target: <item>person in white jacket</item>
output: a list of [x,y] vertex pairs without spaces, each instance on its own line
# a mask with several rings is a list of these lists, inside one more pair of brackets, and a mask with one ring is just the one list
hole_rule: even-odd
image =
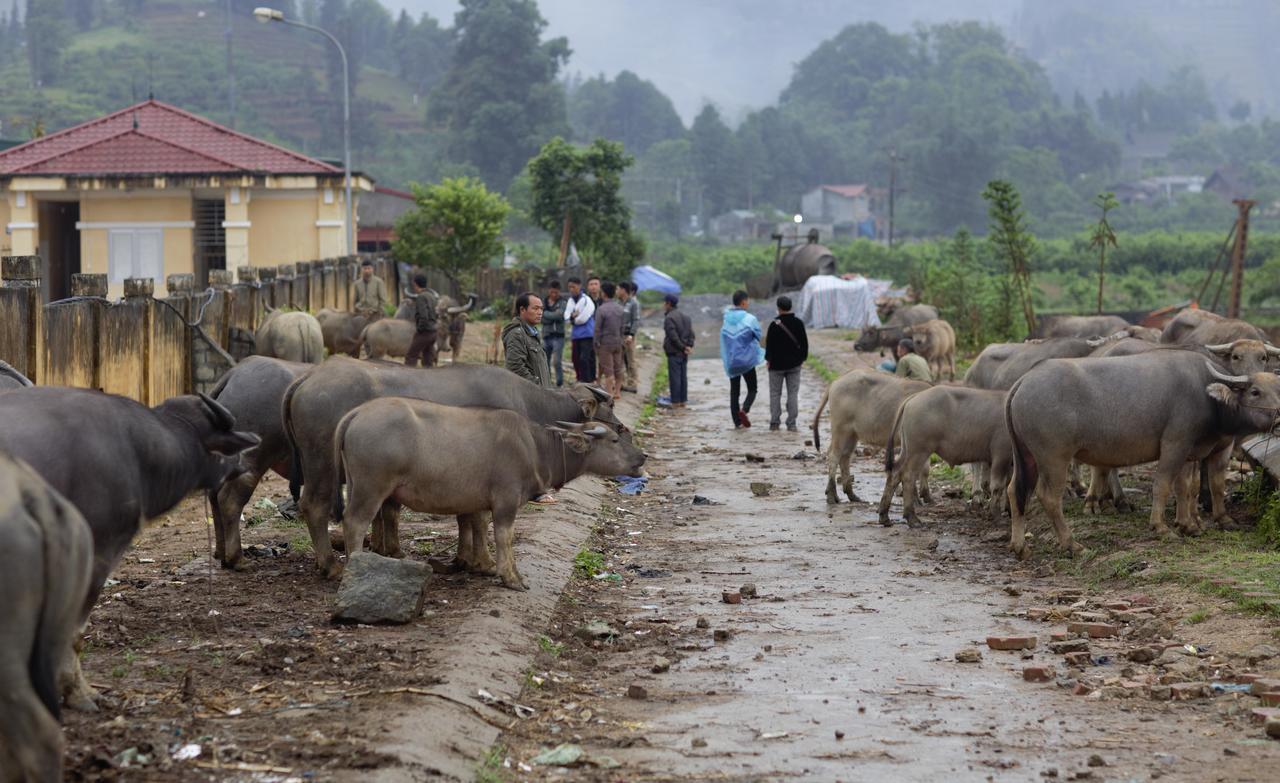
[[570,277],[567,281],[570,299],[566,302],[565,313],[565,320],[571,323],[572,361],[578,383],[594,383],[596,379],[596,360],[594,346],[594,322],[595,306],[591,298],[583,292],[580,278]]

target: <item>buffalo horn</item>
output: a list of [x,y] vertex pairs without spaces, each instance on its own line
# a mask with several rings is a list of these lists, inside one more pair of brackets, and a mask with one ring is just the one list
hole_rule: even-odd
[[200,392],[199,396],[212,413],[216,424],[221,428],[229,431],[233,429],[235,425],[235,420],[233,415],[227,408],[205,393]]
[[1215,354],[1224,355],[1229,353],[1232,349],[1233,343],[1223,343],[1225,344],[1209,345],[1204,345],[1205,349]]
[[1274,357],[1280,356],[1280,349],[1275,346],[1268,344],[1264,344],[1264,348],[1269,356]]
[[580,433],[583,429],[584,425],[583,423],[579,423],[564,421],[557,421],[556,424],[571,432]]
[[1086,345],[1095,348],[1103,345],[1108,342],[1107,338],[1103,337],[1096,337],[1094,338],[1090,338],[1086,340]]
[[448,315],[456,315],[465,312],[466,308],[460,306],[458,307],[449,307],[446,311]]
[[596,423],[591,428],[583,430],[583,434],[593,438],[598,438],[606,436],[608,434],[608,430],[603,425]]
[[598,401],[603,402],[608,402],[612,399],[608,392],[598,386],[586,384],[586,388],[595,396]]
[[1210,362],[1206,361],[1206,365],[1214,378],[1219,381],[1230,386],[1240,386],[1245,385],[1250,381],[1249,376],[1245,375],[1236,376],[1223,373],[1219,370]]
[[463,312],[469,311],[475,304],[478,300],[478,294],[474,293],[468,293],[468,302],[462,309]]

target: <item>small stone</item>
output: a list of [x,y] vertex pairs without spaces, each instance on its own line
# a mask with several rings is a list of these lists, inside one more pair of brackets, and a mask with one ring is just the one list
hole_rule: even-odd
[[[1110,616],[1105,613],[1090,611],[1078,610],[1071,613],[1071,619],[1078,622],[1087,623],[1104,623]],[[1069,626],[1068,630],[1071,630]]]
[[1118,626],[1102,622],[1074,622],[1068,624],[1068,631],[1070,632],[1089,636],[1091,638],[1103,638],[1116,636],[1119,632]]
[[977,663],[981,662],[982,658],[980,651],[975,648],[965,648],[955,653],[954,657],[957,662],[964,663]]
[[767,460],[765,457],[757,454],[751,453],[746,453],[744,456],[746,462],[753,463],[763,463]]
[[1049,649],[1052,653],[1063,655],[1070,653],[1083,652],[1087,652],[1089,648],[1087,639],[1070,639],[1070,640],[1050,642]]
[[606,623],[600,620],[593,620],[579,627],[574,632],[576,637],[586,640],[600,640],[612,638],[619,636],[618,631]]
[[753,583],[745,583],[738,591],[743,598],[754,598],[758,597],[757,586]]
[[1280,708],[1253,708],[1250,712],[1250,718],[1253,723],[1262,724],[1271,719],[1280,719]]
[[1273,718],[1266,721],[1264,728],[1268,737],[1275,739],[1280,739],[1280,719]]
[[1118,611],[1122,611],[1130,609],[1131,603],[1125,600],[1117,600],[1104,603],[1103,607],[1109,610]]
[[1272,692],[1266,692],[1259,694],[1260,701],[1264,707],[1280,707],[1280,691],[1274,691]]
[[766,497],[770,495],[773,485],[767,482],[750,482],[750,489],[753,495],[757,497]]
[[699,737],[694,737],[691,741],[691,746],[694,748],[705,748],[708,744],[706,739]]
[[1258,694],[1276,691],[1280,691],[1280,679],[1266,678],[1260,678],[1252,682],[1250,692],[1252,694]]
[[1064,655],[1066,662],[1069,666],[1081,668],[1092,665],[1092,658],[1090,652],[1084,651],[1082,652],[1071,652]]
[[651,667],[652,673],[657,674],[665,673],[669,671],[671,663],[666,657],[659,656],[654,659],[653,665]]
[[1185,682],[1170,684],[1170,691],[1172,699],[1177,700],[1189,700],[1207,697],[1210,692],[1210,687],[1208,683],[1204,682]]
[[1093,692],[1093,689],[1084,683],[1078,681],[1073,689],[1073,695],[1082,696],[1086,696]]
[[336,623],[385,624],[402,624],[410,622],[421,614],[431,570],[427,564],[411,560],[384,557],[372,552],[362,551],[349,556],[340,583],[331,620]]
[[1056,642],[1065,641],[1073,639],[1075,635],[1065,631],[1059,631],[1050,633],[1050,640]]
[[1261,644],[1252,648],[1245,653],[1245,657],[1251,665],[1253,665],[1280,656],[1280,650],[1269,644]]
[[1022,592],[1019,588],[1011,585],[1004,585],[1003,590],[1006,594],[1015,597],[1021,596]]
[[737,591],[724,591],[722,594],[722,599],[725,604],[741,604],[743,595]]
[[835,739],[838,741],[843,739],[845,735],[844,731],[839,730],[835,730],[834,733]]
[[490,610],[489,612],[489,616],[497,618],[501,616],[500,610],[495,608]]
[[729,641],[731,634],[727,629],[715,629],[713,632],[713,639],[718,642]]
[[1140,647],[1129,651],[1127,655],[1128,660],[1137,663],[1149,663],[1153,661],[1157,658],[1159,651],[1151,647]]
[[1103,767],[1107,766],[1107,763],[1100,754],[1092,754],[1087,761],[1087,765],[1090,767]]
[[645,700],[648,696],[646,688],[638,684],[632,683],[628,688],[626,694],[627,698],[639,700]]
[[986,642],[989,648],[995,650],[1011,650],[1034,649],[1036,646],[1036,636],[990,636],[986,638]]
[[1053,666],[1041,665],[1025,667],[1022,672],[1024,681],[1033,682],[1048,682],[1053,680],[1055,676]]
[[1059,774],[1058,768],[1048,768],[1040,773],[1041,777],[1052,778],[1057,778]]
[[1151,699],[1155,701],[1166,701],[1170,700],[1172,696],[1171,687],[1167,685],[1158,685],[1152,687],[1150,693]]
[[1035,621],[1041,621],[1049,616],[1051,609],[1040,607],[1033,607],[1026,610],[1025,615],[1028,620]]
[[695,623],[695,627],[699,629],[706,629],[710,627],[710,624],[708,619],[704,617],[698,617]]

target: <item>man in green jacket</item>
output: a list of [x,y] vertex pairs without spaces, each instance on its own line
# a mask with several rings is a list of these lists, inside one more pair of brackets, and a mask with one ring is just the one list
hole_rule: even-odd
[[895,350],[897,358],[897,364],[895,370],[895,375],[909,379],[919,380],[932,384],[933,380],[927,361],[915,351],[914,341],[908,338],[900,340]]
[[516,299],[516,315],[503,329],[501,334],[504,348],[506,368],[525,379],[546,388],[552,388],[549,368],[538,330],[544,309],[542,300],[536,295],[526,291]]

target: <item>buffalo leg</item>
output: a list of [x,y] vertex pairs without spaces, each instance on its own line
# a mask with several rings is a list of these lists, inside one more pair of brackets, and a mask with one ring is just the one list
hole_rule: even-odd
[[1153,500],[1150,521],[1153,530],[1158,536],[1167,537],[1171,534],[1164,521],[1166,506],[1175,482],[1185,466],[1181,455],[1173,456],[1171,449],[1163,448],[1155,473],[1153,485]]
[[216,540],[215,556],[225,568],[241,571],[247,567],[242,550],[240,520],[243,510],[256,489],[261,479],[261,474],[249,471],[241,474],[230,481],[224,483],[211,503],[213,511]]
[[1073,554],[1083,551],[1083,547],[1074,540],[1071,530],[1063,515],[1062,502],[1063,493],[1066,487],[1066,476],[1060,471],[1052,471],[1046,470],[1042,475],[1037,490],[1037,496],[1054,527],[1061,548]]
[[[315,555],[317,569],[327,578],[334,579],[341,575],[341,567],[334,555],[328,531],[328,522],[331,516],[332,493],[342,489],[334,486],[332,476],[319,475],[322,471],[315,470],[304,473],[308,478],[304,484],[299,502],[299,512],[305,520]],[[352,552],[350,539],[345,541],[348,553]],[[356,543],[362,544],[364,532]],[[368,517],[363,524],[368,525]]]
[[63,702],[70,709],[85,712],[98,712],[96,701],[100,694],[85,680],[80,661],[80,655],[83,645],[83,632],[85,623],[80,626],[71,644],[65,646],[65,652],[58,677],[59,687]]
[[497,561],[496,567],[498,575],[505,587],[517,590],[527,590],[528,587],[517,570],[514,553],[515,524],[516,508],[508,509],[493,509],[493,516]]
[[838,470],[839,476],[839,486],[842,487],[851,502],[861,502],[853,490],[849,467],[850,460],[857,444],[857,437],[855,433],[837,432],[833,427],[832,436],[832,442],[828,454],[828,471],[827,500],[829,504],[836,504],[840,502],[838,497],[836,475]]
[[1026,559],[1031,553],[1025,539],[1026,527],[1025,513],[1026,509],[1018,511],[1015,494],[1015,484],[1011,481],[1006,489],[1008,505],[1010,510],[1010,538],[1009,545],[1012,552],[1020,559]]
[[915,528],[921,524],[915,510],[917,499],[917,488],[921,482],[928,486],[925,480],[929,467],[929,454],[912,453],[903,463],[902,475],[903,511],[904,518],[909,526]]
[[1010,479],[1011,464],[1006,461],[1002,462],[998,461],[994,463],[987,463],[989,470],[989,491],[988,512],[993,521],[999,519],[1005,508],[1007,497],[1005,490],[1009,483]]
[[495,573],[496,563],[490,553],[487,544],[487,532],[489,525],[489,515],[486,511],[468,515],[468,525],[472,550],[471,570],[477,573],[490,574]]
[[377,517],[373,523],[371,542],[371,550],[386,557],[401,559],[406,556],[401,546],[398,524],[401,506],[398,502],[389,499],[382,504]]
[[1200,533],[1198,506],[1199,485],[1201,462],[1188,462],[1177,474],[1174,480],[1175,518],[1174,523],[1176,528],[1188,536]]
[[1226,493],[1226,476],[1234,446],[1234,441],[1218,451],[1210,454],[1204,462],[1207,468],[1209,488],[1211,503],[1211,516],[1212,522],[1222,529],[1226,529],[1231,520],[1226,511],[1225,503]]
[[1107,471],[1106,476],[1107,484],[1117,513],[1127,513],[1132,511],[1132,505],[1128,500],[1120,480],[1118,469],[1112,468]]
[[[363,481],[357,482],[352,476],[348,476],[348,500],[342,522],[344,544],[348,559],[353,555],[363,550],[365,534],[375,522],[384,506],[383,494],[370,487]],[[378,538],[385,538],[385,529],[380,537],[376,535],[370,544],[379,543]]]
[[[889,512],[893,496],[897,486],[903,482],[904,460],[899,460],[896,464],[894,469],[887,474],[878,509],[879,521],[881,525],[887,526],[891,525]],[[904,447],[903,458],[907,455]]]

